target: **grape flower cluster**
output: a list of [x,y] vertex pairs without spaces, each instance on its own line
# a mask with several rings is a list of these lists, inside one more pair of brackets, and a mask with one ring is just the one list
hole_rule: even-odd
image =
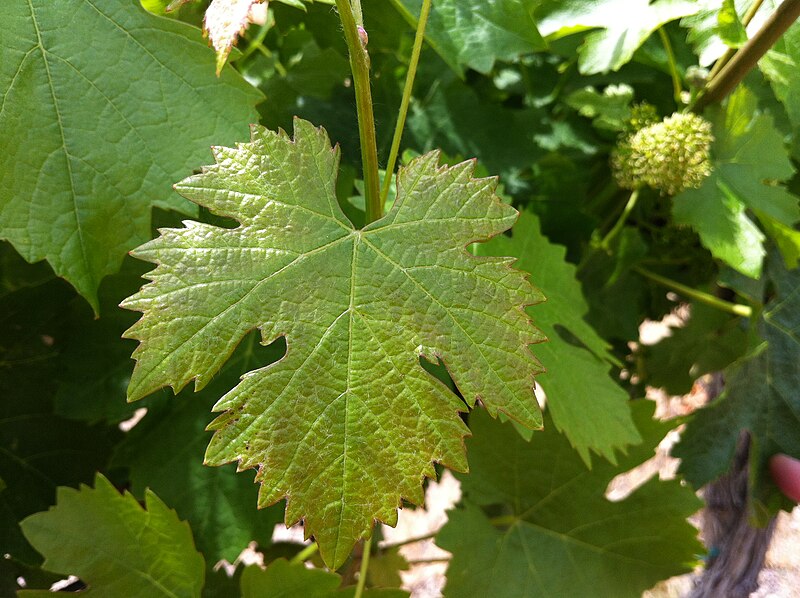
[[[667,195],[675,195],[686,189],[699,187],[712,170],[710,150],[713,139],[711,123],[699,115],[676,113],[662,121],[639,128],[618,144],[611,158],[613,171],[618,184],[623,188],[636,189],[646,185],[658,190]],[[640,117],[639,122],[647,123],[650,119]]]

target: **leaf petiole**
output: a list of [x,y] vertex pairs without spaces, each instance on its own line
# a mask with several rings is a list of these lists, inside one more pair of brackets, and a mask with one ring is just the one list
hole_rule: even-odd
[[399,148],[405,123],[422,46],[424,39],[424,34],[430,10],[431,0],[423,0],[415,36],[414,44],[407,74],[402,98],[389,156],[385,171],[385,175],[381,191],[381,204],[385,204],[389,192],[392,176],[399,152]]
[[318,552],[319,546],[316,542],[312,542],[312,543],[305,547],[299,552],[295,555],[294,555],[290,561],[291,564],[299,564],[304,562],[313,555]]
[[681,78],[679,73],[675,56],[669,37],[662,26],[658,31],[658,32],[666,53],[668,61],[668,64],[673,84],[674,98],[677,105],[679,106],[683,103],[681,98],[683,91]]
[[752,308],[746,305],[729,302],[702,291],[687,286],[670,279],[654,273],[640,266],[636,265],[632,269],[647,278],[655,282],[673,290],[681,294],[722,311],[735,315],[748,318],[752,316],[753,312]]
[[610,251],[610,244],[623,228],[630,214],[636,206],[639,195],[639,190],[635,188],[632,192],[619,218],[613,227],[601,241],[599,247],[607,251]]
[[359,571],[359,575],[354,595],[354,598],[361,598],[365,587],[371,551],[372,537],[364,541],[362,556],[362,559]]
[[361,37],[354,13],[361,14],[360,1],[356,0],[352,5],[348,0],[336,0],[336,4],[342,24],[346,43],[348,47],[356,99],[363,174],[365,188],[366,224],[379,219],[383,214],[383,206],[380,197],[376,134],[370,83],[370,62],[365,42]]

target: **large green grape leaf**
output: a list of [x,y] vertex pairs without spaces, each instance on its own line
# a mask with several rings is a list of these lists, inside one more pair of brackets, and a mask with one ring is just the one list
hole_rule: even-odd
[[725,391],[722,397],[693,416],[674,452],[682,461],[681,468],[690,482],[699,487],[724,473],[733,458],[741,430],[748,430],[753,436],[751,455],[760,499],[769,502],[769,482],[763,485],[762,473],[769,458],[778,451],[800,459],[800,335],[800,270],[787,271],[777,256],[772,256],[767,272],[774,286],[775,295],[766,305],[759,322],[759,330],[764,341],[746,356],[729,367],[725,373]]
[[[426,39],[447,64],[463,78],[465,66],[485,74],[490,73],[497,60],[512,61],[527,53],[544,49],[546,46],[538,30],[532,13],[541,0],[438,0],[433,2],[426,30]],[[393,0],[394,5],[411,22],[415,24],[421,10],[422,0]]]
[[657,0],[652,3],[648,0],[549,0],[538,14],[540,32],[549,40],[596,28],[601,30],[588,33],[579,51],[578,61],[580,73],[591,74],[617,70],[631,60],[636,50],[658,29],[664,24],[697,12],[699,7],[696,2],[688,0]]
[[213,141],[232,141],[256,115],[254,104],[262,96],[229,68],[218,81],[213,73],[213,55],[194,27],[148,14],[136,0],[67,0],[55,2],[28,0],[3,3],[0,13],[0,88],[5,89],[0,110],[0,144],[5,154],[0,166],[0,238],[9,240],[29,262],[47,259],[56,273],[70,281],[97,311],[96,290],[102,278],[118,269],[126,252],[150,237],[150,207],[156,205],[194,214],[197,209],[170,192],[170,184],[189,173]]
[[294,138],[254,126],[251,143],[215,150],[217,163],[176,186],[181,193],[219,215],[234,218],[241,224],[233,229],[186,221],[184,229],[163,229],[161,236],[136,250],[135,256],[159,265],[147,276],[153,281],[123,304],[145,315],[125,334],[140,341],[128,395],[132,401],[168,384],[177,392],[193,379],[198,390],[207,384],[246,333],[258,327],[265,343],[284,335],[287,354],[275,364],[251,372],[213,407],[222,414],[209,427],[215,430],[205,461],[217,465],[238,460],[240,469],[258,468],[259,505],[266,506],[287,496],[286,521],[291,524],[304,517],[306,534],[315,535],[326,563],[335,568],[344,561],[356,539],[370,532],[374,519],[394,524],[401,498],[422,501],[421,477],[434,475],[433,460],[461,470],[467,467],[462,439],[467,430],[458,415],[466,405],[423,369],[419,358],[441,359],[470,407],[479,397],[492,415],[502,412],[531,429],[542,424],[532,389],[539,366],[527,347],[544,339],[528,320],[523,307],[541,300],[523,274],[510,268],[511,258],[476,258],[465,250],[471,242],[487,239],[509,228],[518,214],[494,195],[496,179],[472,179],[474,162],[439,168],[435,151],[413,161],[399,172],[397,199],[388,215],[358,231],[341,212],[334,191],[340,152],[331,147],[325,131],[297,119]]
[[282,347],[260,347],[257,342],[256,333],[251,333],[237,350],[213,382],[196,397],[186,391],[172,401],[161,401],[149,407],[147,415],[126,436],[115,452],[111,465],[128,467],[131,490],[137,497],[144,496],[146,487],[154,491],[191,525],[198,548],[211,564],[223,559],[233,562],[252,540],[263,546],[269,545],[275,525],[283,520],[283,510],[278,506],[256,511],[257,489],[250,475],[237,475],[233,465],[211,468],[203,465],[203,454],[209,438],[204,431],[212,416],[209,410],[219,396],[236,384],[241,375],[252,369],[274,361],[282,355]]
[[144,509],[128,492],[121,496],[106,478],[98,473],[94,489],[84,486],[80,490],[64,487],[58,489],[57,505],[48,511],[31,515],[21,523],[24,533],[33,546],[45,556],[44,569],[64,574],[77,575],[97,596],[161,597],[199,597],[204,579],[205,562],[195,549],[190,528],[152,492],[146,492]]
[[498,598],[527,596],[637,598],[658,580],[691,570],[693,555],[701,550],[694,527],[685,520],[703,504],[676,480],[662,483],[653,478],[623,501],[611,502],[604,495],[610,480],[653,455],[653,450],[671,426],[652,420],[654,403],[639,401],[633,404],[634,417],[644,441],[621,457],[618,467],[601,460],[590,471],[566,439],[545,421],[545,431],[526,441],[508,424],[492,421],[478,412],[472,412],[469,423],[474,436],[468,440],[471,474],[460,477],[464,494],[463,505],[448,513],[448,521],[437,537],[437,544],[453,554],[447,573],[446,597],[492,596]]
[[[537,217],[529,212],[524,211],[511,236],[498,236],[488,243],[477,246],[479,255],[509,255],[519,258],[516,267],[534,274],[537,286],[548,300],[533,311],[537,325],[550,340],[537,349],[537,355],[547,370],[540,380],[546,394],[550,413],[557,428],[563,431],[585,462],[590,463],[589,451],[593,450],[607,459],[614,460],[614,451],[641,440],[631,417],[627,394],[609,375],[611,357],[607,345],[583,318],[588,309],[580,284],[575,277],[575,267],[566,262],[566,248],[551,243],[541,232]],[[582,347],[571,342],[570,335],[581,343]]]
[[673,215],[676,223],[689,225],[697,231],[703,244],[712,254],[743,274],[756,278],[760,275],[764,254],[764,235],[748,214],[748,208],[758,214],[760,219],[789,227],[800,219],[798,199],[777,182],[791,178],[795,171],[787,154],[783,137],[775,128],[771,115],[757,111],[756,97],[743,85],[729,98],[726,108],[715,113],[713,119],[715,140],[712,148],[713,171],[700,188],[686,190],[673,199]]

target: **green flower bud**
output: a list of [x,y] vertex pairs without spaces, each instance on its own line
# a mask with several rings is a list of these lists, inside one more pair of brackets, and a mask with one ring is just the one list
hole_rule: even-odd
[[626,124],[625,130],[629,133],[634,133],[644,128],[657,123],[661,120],[656,109],[653,105],[646,102],[642,102],[631,107],[631,112]]
[[617,183],[623,188],[634,189],[647,185],[668,195],[675,195],[688,188],[698,188],[711,171],[710,148],[713,138],[711,124],[698,115],[676,113],[660,122],[638,130],[621,143],[612,154],[612,166]]

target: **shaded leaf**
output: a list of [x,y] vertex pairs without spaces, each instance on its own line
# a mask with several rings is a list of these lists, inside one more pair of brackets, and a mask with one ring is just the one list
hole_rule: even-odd
[[728,468],[734,454],[741,430],[748,430],[753,436],[751,447],[751,462],[757,484],[755,492],[766,502],[776,495],[769,492],[771,485],[763,476],[769,456],[780,452],[798,458],[800,454],[800,399],[797,390],[800,386],[800,343],[797,338],[800,327],[800,270],[787,271],[777,256],[772,256],[767,273],[775,287],[775,296],[766,305],[759,323],[759,332],[764,341],[746,356],[725,370],[725,392],[717,401],[694,414],[674,451],[675,455],[682,459],[681,470],[692,484],[699,487],[722,475]]
[[[89,0],[67,0],[57,3],[34,0],[5,4],[0,25],[0,46],[4,57],[0,71],[0,87],[6,89],[0,119],[0,144],[8,157],[0,163],[0,238],[9,240],[29,262],[47,259],[57,274],[66,278],[97,309],[96,289],[103,277],[118,270],[126,252],[150,237],[150,208],[155,205],[194,214],[197,209],[170,192],[171,183],[189,174],[212,141],[232,141],[243,125],[256,119],[254,105],[261,95],[230,70],[217,82],[212,71],[213,57],[194,27],[148,14],[135,0],[109,0],[100,4]],[[86,39],[91,39],[91,52],[87,51]]]
[[[627,394],[609,375],[611,356],[606,343],[583,318],[588,310],[580,285],[575,277],[576,268],[565,260],[566,249],[552,243],[541,233],[538,218],[529,212],[523,212],[510,237],[500,236],[476,248],[480,255],[510,255],[518,258],[515,266],[530,273],[548,301],[529,311],[536,324],[546,335],[549,341],[537,348],[537,354],[547,371],[539,379],[546,393],[550,413],[557,428],[563,432],[587,464],[591,462],[589,451],[593,451],[607,459],[614,460],[614,451],[641,441],[631,417]],[[581,346],[569,342],[573,336]]]
[[79,576],[97,595],[141,597],[168,596],[173,598],[199,596],[204,580],[204,560],[195,550],[189,526],[183,522],[152,492],[146,492],[145,509],[128,493],[121,495],[103,476],[97,474],[94,489],[84,486],[79,490],[62,487],[58,489],[57,505],[46,512],[34,514],[23,521],[21,525],[27,538],[45,557],[44,568],[50,571]]
[[446,597],[592,596],[613,598],[636,597],[659,580],[692,570],[693,555],[700,550],[695,528],[685,520],[702,504],[691,491],[676,481],[651,480],[620,502],[611,502],[603,496],[612,478],[652,456],[655,447],[670,427],[651,419],[655,406],[646,400],[633,403],[635,420],[645,441],[621,457],[618,468],[600,460],[590,471],[565,438],[548,425],[528,443],[510,425],[492,421],[478,410],[469,416],[473,436],[468,442],[472,470],[468,476],[459,476],[464,494],[463,506],[448,513],[448,521],[437,537],[437,545],[453,553],[447,574]]
[[184,229],[163,229],[161,237],[137,249],[135,256],[159,264],[148,276],[153,281],[123,304],[145,314],[126,334],[141,341],[129,390],[132,401],[168,384],[178,391],[194,378],[198,390],[208,383],[247,332],[259,327],[265,342],[286,336],[286,356],[274,365],[251,372],[213,408],[224,413],[209,426],[216,431],[205,458],[212,465],[238,461],[240,469],[259,468],[259,504],[266,507],[287,495],[286,524],[305,518],[305,532],[318,540],[325,562],[334,568],[342,563],[359,537],[369,533],[375,518],[393,525],[401,498],[422,502],[421,477],[434,475],[433,460],[461,470],[466,467],[462,437],[467,430],[457,415],[465,405],[419,365],[419,356],[442,359],[469,406],[480,397],[492,414],[503,412],[531,429],[541,424],[532,389],[539,366],[526,346],[543,340],[521,308],[541,300],[522,274],[509,268],[509,258],[474,258],[464,247],[507,230],[518,214],[494,196],[495,180],[472,178],[473,162],[437,168],[438,153],[424,155],[399,171],[397,200],[388,215],[360,230],[353,229],[336,202],[335,181],[339,158],[323,130],[296,119],[294,139],[254,126],[252,141],[234,149],[216,148],[217,163],[176,186],[183,194],[219,214],[237,219],[241,224],[232,230],[188,221]]
[[57,486],[72,485],[91,481],[96,470],[105,466],[111,449],[112,435],[101,426],[91,426],[54,415],[52,401],[57,388],[56,380],[61,368],[59,356],[63,346],[65,312],[74,296],[66,283],[55,278],[42,283],[25,286],[0,297],[0,428],[0,475],[7,485],[0,495],[0,555],[8,554],[15,559],[30,564],[41,561],[22,535],[17,522],[29,514],[45,509],[54,502]]
[[684,395],[690,392],[695,381],[703,375],[712,372],[722,370],[744,354],[748,347],[748,337],[741,325],[741,319],[695,302],[689,319],[685,326],[670,329],[670,335],[651,347],[642,348],[644,359],[639,370],[644,372],[646,385],[664,388],[670,395]]
[[[514,61],[522,55],[545,48],[545,44],[537,29],[532,11],[539,5],[539,0],[439,0],[433,2],[425,34],[429,43],[449,66],[460,76],[464,76],[464,66],[485,74],[491,71],[496,61]],[[416,27],[423,0],[392,0],[397,9]]]

